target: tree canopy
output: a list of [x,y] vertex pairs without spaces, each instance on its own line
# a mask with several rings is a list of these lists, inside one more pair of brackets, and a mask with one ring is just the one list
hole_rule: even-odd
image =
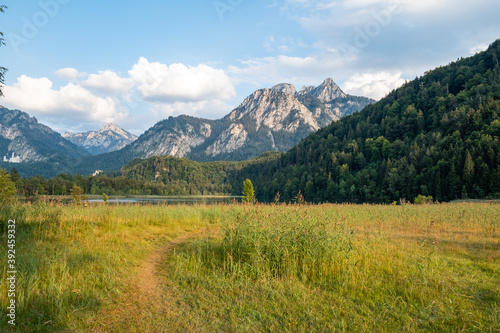
[[16,188],[15,184],[12,180],[10,175],[8,174],[6,170],[2,169],[0,169],[0,204],[3,205],[13,200],[16,193]]

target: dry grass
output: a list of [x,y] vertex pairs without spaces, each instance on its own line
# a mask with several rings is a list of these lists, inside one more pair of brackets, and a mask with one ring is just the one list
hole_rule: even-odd
[[[23,205],[15,210],[0,209],[2,220],[16,214],[19,222],[18,262],[18,332],[92,331],[101,332],[183,332],[230,331],[234,332],[281,331],[305,332],[316,331],[380,332],[389,331],[500,332],[500,208],[496,204],[461,203],[423,206],[324,205],[314,206],[250,206],[236,205],[202,206],[102,206]],[[191,233],[210,227],[209,237],[185,238]],[[2,270],[0,294],[5,295],[5,270]],[[5,243],[5,234],[0,234],[0,242]],[[0,248],[0,256],[5,257],[5,248]],[[2,317],[6,303],[2,296]],[[0,331],[7,331],[2,320]]]

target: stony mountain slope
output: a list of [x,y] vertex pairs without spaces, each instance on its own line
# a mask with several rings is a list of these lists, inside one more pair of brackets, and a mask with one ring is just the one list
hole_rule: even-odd
[[39,123],[36,118],[30,117],[27,113],[17,110],[10,110],[0,106],[0,161],[5,156],[11,157],[12,153],[20,157],[21,163],[42,162],[55,161],[60,162],[67,159],[77,159],[89,156],[89,154],[79,147],[65,139],[58,133],[46,126]]
[[[171,117],[156,124],[137,139],[132,135],[115,125],[109,124],[99,131],[76,134],[65,134],[66,139],[21,111],[1,110],[0,160],[13,152],[27,164],[18,166],[27,175],[40,174],[42,167],[44,176],[52,176],[62,172],[86,174],[92,173],[96,170],[118,170],[127,163],[136,158],[148,158],[154,156],[163,156],[186,157],[195,161],[246,160],[256,157],[268,151],[286,151],[308,135],[330,124],[343,116],[362,109],[374,101],[367,98],[346,95],[335,83],[332,79],[327,79],[320,86],[305,88],[298,92],[293,85],[284,83],[271,88],[258,90],[246,98],[241,105],[224,118],[216,120],[202,119],[184,115],[176,117]],[[10,125],[13,118],[16,125]],[[45,163],[37,166],[34,162]]]
[[446,201],[468,199],[500,198],[500,39],[485,51],[468,58],[462,58],[445,66],[436,68],[394,90],[381,100],[312,134],[275,161],[264,161],[239,170],[231,184],[242,184],[245,179],[251,179],[255,186],[259,202],[272,202],[278,191],[283,201],[291,201],[300,192],[308,202],[365,202],[388,203],[402,201],[412,201],[420,195],[429,196],[438,201]]
[[146,132],[136,141],[121,150],[122,156],[117,160],[124,161],[123,156],[146,158],[153,156],[166,156],[185,157],[198,161],[233,160],[245,160],[258,156],[267,151],[285,151],[292,147],[309,134],[327,125],[343,116],[359,110],[374,101],[367,98],[346,95],[335,83],[332,79],[327,79],[320,86],[304,88],[298,93],[293,85],[284,83],[271,88],[258,90],[246,98],[241,105],[224,118],[216,120],[209,120],[186,116],[172,117],[157,124]]
[[109,123],[104,126],[103,128],[98,131],[91,131],[83,133],[64,133],[63,137],[75,144],[81,147],[93,155],[99,155],[97,154],[107,153],[119,150],[123,148],[127,145],[137,140],[136,136],[124,130],[115,124]]

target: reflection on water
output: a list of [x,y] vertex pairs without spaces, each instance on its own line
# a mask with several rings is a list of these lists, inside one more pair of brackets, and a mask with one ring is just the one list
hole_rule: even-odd
[[[161,197],[157,198],[145,197],[141,197],[137,198],[109,198],[107,201],[108,204],[208,204],[227,203],[240,202],[242,198],[238,197]],[[103,199],[90,199],[82,202],[93,203],[104,203]]]

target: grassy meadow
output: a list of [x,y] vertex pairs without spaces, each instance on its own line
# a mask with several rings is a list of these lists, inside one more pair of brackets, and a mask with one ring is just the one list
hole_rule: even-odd
[[6,244],[6,220],[16,218],[17,304],[16,329],[7,324],[6,246],[0,248],[1,332],[260,332],[264,331],[317,332],[500,332],[500,208],[499,204],[477,203],[390,206],[376,205],[154,205],[99,205],[85,206],[39,203],[0,208],[0,236],[2,244]]

